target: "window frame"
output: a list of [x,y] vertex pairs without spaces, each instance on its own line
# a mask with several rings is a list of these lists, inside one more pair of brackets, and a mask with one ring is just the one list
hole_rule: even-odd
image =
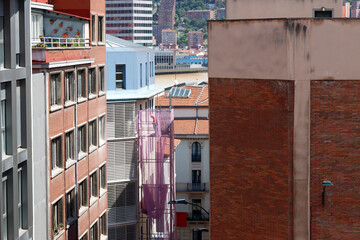
[[[97,39],[98,45],[104,45],[105,43],[105,15],[98,14],[97,19],[97,28],[98,26],[97,33],[98,34]],[[100,19],[101,17],[102,21],[100,21]],[[100,26],[101,24],[101,28],[100,30]]]
[[88,98],[91,99],[95,98],[97,94],[97,88],[96,90],[97,84],[97,67],[95,66],[93,66],[88,68]]
[[[67,224],[68,226],[72,224],[76,219],[76,200],[75,202],[76,195],[76,191],[75,186],[66,192],[66,218]],[[69,199],[69,195],[70,197],[70,201],[68,201]],[[73,193],[73,197],[72,195]]]
[[98,95],[100,96],[105,94],[106,92],[106,81],[105,76],[106,78],[105,71],[105,65],[98,65]]
[[0,100],[1,115],[0,124],[1,130],[2,150],[2,156],[11,154],[10,153],[10,149],[11,143],[10,144],[7,128],[7,124],[9,120],[9,114],[11,117],[11,113],[8,111],[12,109],[10,108],[7,93],[8,95],[8,84],[3,82],[0,86],[1,87]]
[[106,163],[105,163],[99,167],[99,189],[100,197],[104,195],[106,193],[107,189],[107,174]]
[[[115,67],[115,89],[117,90],[121,90],[126,89],[126,64],[116,64]],[[119,75],[122,75],[122,79],[117,79],[118,74]],[[118,66],[122,67],[122,70],[120,71],[118,71]],[[121,83],[121,87],[117,87],[119,83],[120,85]]]
[[201,162],[202,154],[202,147],[201,143],[196,141],[191,144],[191,161],[194,162]]
[[107,224],[107,212],[106,210],[100,215],[99,220],[99,230],[100,240],[102,237],[106,237],[108,234],[107,227],[108,229]]
[[[74,164],[76,163],[75,138],[75,128],[73,128],[65,132],[65,154],[66,169],[70,167]],[[70,141],[68,144],[68,137],[69,136]],[[70,151],[67,150],[70,148]]]
[[[87,126],[86,122],[77,127],[77,138],[78,156],[78,160],[80,160],[87,156]],[[83,131],[82,135],[80,137],[80,132],[81,132]],[[81,148],[82,144],[83,144],[84,148],[84,149]],[[83,143],[82,142],[80,141],[83,141]]]
[[98,135],[97,137],[98,131],[98,119],[96,118],[89,120],[88,125],[88,145],[89,153],[91,153],[97,149],[98,145]]
[[92,45],[96,45],[97,43],[97,15],[92,13],[91,16],[91,43]]
[[89,174],[89,190],[90,206],[91,206],[96,202],[99,197],[99,192],[98,175],[97,170],[96,170]]
[[[59,228],[62,223],[64,229],[64,224],[63,207],[64,205],[63,200],[63,196],[61,196],[52,203],[52,210],[51,208],[52,217],[51,222],[52,220],[52,231],[54,231],[55,227],[58,228]],[[56,222],[54,218],[54,217],[56,216]]]
[[[87,177],[86,177],[79,181],[78,188],[78,208],[79,213],[78,215],[79,217],[85,213],[88,208],[88,202],[89,204],[88,197],[88,186]],[[85,198],[84,195],[84,190],[85,192]]]
[[[62,172],[64,167],[63,165],[63,161],[62,144],[63,144],[62,133],[60,134],[55,136],[51,138],[50,145],[51,143],[51,157],[50,155],[51,163],[51,177],[53,178],[55,177]],[[55,143],[57,145],[59,144],[60,146],[56,146],[56,147],[55,151],[53,148],[53,143]],[[54,151],[56,152],[56,158],[54,161]],[[58,158],[57,156],[58,152],[60,156]]]
[[[34,45],[41,42],[40,36],[43,35],[43,15],[38,13],[31,13],[31,39],[32,45]],[[34,27],[36,24],[36,32],[33,30],[35,30]],[[35,36],[38,32],[39,30],[39,35],[37,36]],[[36,19],[35,23],[34,21],[34,16]]]
[[[65,106],[67,107],[74,104],[75,102],[75,88],[74,90],[76,78],[76,74],[74,69],[70,70],[68,70],[64,72],[64,98]],[[67,75],[70,74],[72,75],[72,81],[71,79],[68,83],[67,80]],[[69,92],[71,93],[68,93],[67,89],[67,85],[69,85]],[[68,98],[69,96],[69,100]]]
[[[85,101],[86,101],[87,97],[87,85],[86,87],[87,81],[86,77],[87,75],[87,68],[78,68],[76,71],[76,75],[77,93],[77,99],[78,103]],[[80,72],[82,73],[81,76],[83,77],[79,78]]]
[[104,115],[100,115],[98,121],[98,143],[99,147],[100,147],[106,144],[106,114],[102,114]]
[[[50,112],[56,111],[62,108],[62,71],[61,71],[50,72]],[[53,76],[58,76],[54,84],[53,77]],[[55,95],[55,96],[53,95],[54,93]],[[54,91],[53,89],[54,86]]]
[[[89,235],[89,240],[95,240],[99,239],[99,233],[98,224],[98,220],[95,220],[94,223],[93,222],[90,226]],[[92,237],[93,233],[95,236]],[[91,232],[94,231],[94,233]]]
[[[2,226],[3,226],[1,235],[3,240],[7,240],[8,238],[8,234],[9,230],[8,225],[8,205],[9,199],[8,197],[9,193],[8,189],[9,189],[8,185],[8,181],[7,176],[6,176],[2,178],[2,218]],[[6,229],[6,231],[3,230]],[[6,221],[6,225],[5,223]],[[5,228],[4,226],[5,224]]]

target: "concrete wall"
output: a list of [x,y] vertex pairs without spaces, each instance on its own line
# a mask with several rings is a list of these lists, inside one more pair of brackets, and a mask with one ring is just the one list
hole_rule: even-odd
[[34,228],[33,239],[47,239],[48,233],[47,234],[48,226],[48,215],[47,211],[48,207],[48,193],[47,158],[47,148],[46,144],[47,140],[47,131],[48,127],[46,106],[47,102],[46,93],[46,79],[44,73],[32,74],[32,88],[36,93],[33,92],[32,99],[33,106],[37,106],[33,110],[32,114],[33,132],[32,141],[44,143],[46,145],[40,144],[35,144],[33,151],[33,183],[36,188],[36,194],[33,194],[34,212],[33,220]]
[[342,0],[318,0],[314,1],[306,0],[298,1],[300,0],[243,0],[239,1],[235,0],[226,0],[226,19],[254,19],[277,18],[290,18],[313,17],[313,9],[321,9],[323,6],[327,9],[333,9],[333,16],[338,18],[342,17]]
[[[126,90],[133,90],[141,88],[140,79],[140,62],[142,65],[142,87],[146,87],[146,72],[145,67],[147,62],[148,68],[147,72],[149,81],[149,85],[155,84],[155,65],[154,52],[150,51],[127,51],[120,50],[118,51],[107,51],[107,63],[106,67],[107,75],[106,77],[107,81],[107,90],[115,90],[116,88],[115,84],[116,74],[116,64],[126,64],[125,78],[126,76]],[[150,67],[153,66],[153,76],[150,76]],[[151,61],[154,64],[150,64]]]

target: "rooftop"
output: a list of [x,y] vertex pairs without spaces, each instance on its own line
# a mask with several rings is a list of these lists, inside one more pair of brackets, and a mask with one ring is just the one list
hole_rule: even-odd
[[[189,97],[172,97],[171,101],[173,107],[187,106],[208,106],[208,85],[195,85],[191,86],[187,85],[180,88],[185,89],[191,90],[190,91]],[[167,92],[159,97],[156,101],[156,105],[162,107],[168,107],[169,105],[169,99],[168,95],[169,91],[165,91]]]
[[149,52],[154,51],[151,48],[145,47],[141,45],[115,37],[111,35],[107,34],[106,37],[106,50],[107,52],[112,51],[147,51]]
[[204,135],[209,134],[209,120],[207,119],[175,119],[174,122],[174,134],[177,135],[194,135],[192,134],[199,135]]

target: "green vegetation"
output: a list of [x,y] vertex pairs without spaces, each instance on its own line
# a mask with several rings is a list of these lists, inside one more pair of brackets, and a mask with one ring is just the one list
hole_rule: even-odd
[[[177,31],[178,35],[178,44],[181,46],[187,46],[187,33],[191,31],[200,31],[204,33],[204,40],[207,39],[207,21],[203,19],[201,20],[193,19],[191,20],[185,17],[184,16],[185,12],[191,10],[206,10],[210,9],[208,4],[213,4],[215,0],[177,0],[176,3],[175,27]],[[223,3],[219,3],[213,10],[216,12],[219,8],[225,8],[225,0]],[[154,9],[158,9],[159,3],[160,5],[161,0],[154,0]],[[158,21],[158,15],[157,10],[154,14],[153,18],[155,22]]]

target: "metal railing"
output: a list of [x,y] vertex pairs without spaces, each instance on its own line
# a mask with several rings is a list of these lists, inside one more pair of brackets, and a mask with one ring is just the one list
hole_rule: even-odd
[[187,220],[190,221],[207,221],[209,220],[209,216],[207,215],[202,214],[200,211],[194,211],[192,212],[188,212],[187,215]]
[[206,184],[204,183],[188,183],[187,186],[187,190],[190,191],[202,192],[206,191]]
[[38,38],[33,38],[32,41],[32,47],[35,48],[82,48],[89,47],[89,39],[83,38],[70,38],[50,37],[40,37]]

